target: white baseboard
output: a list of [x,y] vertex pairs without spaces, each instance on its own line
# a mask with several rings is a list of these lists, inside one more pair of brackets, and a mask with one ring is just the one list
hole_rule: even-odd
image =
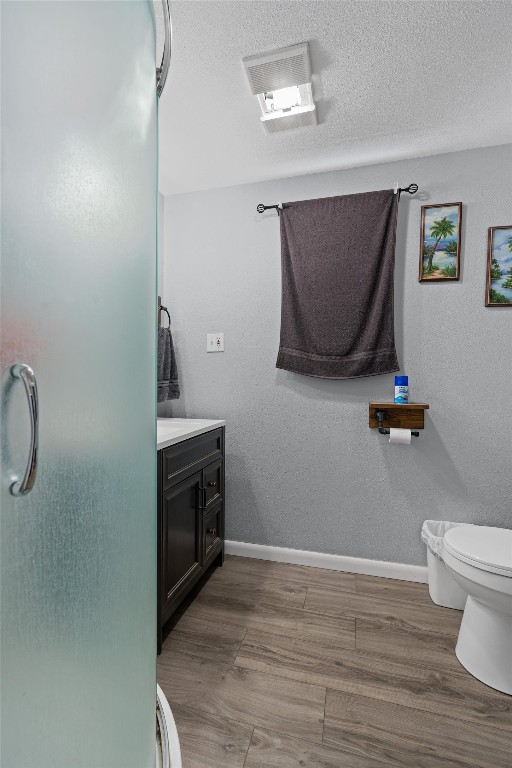
[[300,550],[226,540],[225,549],[226,554],[307,566],[396,579],[422,583],[428,583],[427,574],[427,567],[402,563],[373,560],[362,558]]

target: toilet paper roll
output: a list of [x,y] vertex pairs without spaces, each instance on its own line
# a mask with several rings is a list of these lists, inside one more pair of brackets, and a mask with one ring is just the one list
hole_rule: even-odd
[[408,445],[412,442],[411,441],[412,434],[410,429],[394,428],[391,427],[390,430],[389,443]]

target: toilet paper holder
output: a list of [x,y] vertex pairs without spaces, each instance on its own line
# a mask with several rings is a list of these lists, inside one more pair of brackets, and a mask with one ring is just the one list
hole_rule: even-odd
[[[383,410],[377,410],[374,412],[374,416],[378,421],[378,430],[380,434],[389,435],[391,430],[383,427],[384,417],[385,419],[385,414]],[[419,431],[411,431],[411,435],[419,438]]]
[[413,436],[419,436],[418,430],[424,428],[424,414],[425,410],[429,409],[429,405],[424,403],[415,403],[401,404],[378,402],[369,402],[369,427],[378,429],[380,434],[390,435],[390,428],[410,429]]

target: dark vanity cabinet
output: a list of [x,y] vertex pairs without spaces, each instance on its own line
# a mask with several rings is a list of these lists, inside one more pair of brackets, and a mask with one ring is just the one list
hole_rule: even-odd
[[164,628],[174,612],[207,568],[215,561],[222,565],[224,545],[224,428],[221,427],[158,451],[158,652],[160,652]]

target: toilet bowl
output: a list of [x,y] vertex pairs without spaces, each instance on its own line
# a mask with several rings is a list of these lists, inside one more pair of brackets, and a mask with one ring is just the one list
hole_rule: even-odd
[[468,594],[456,648],[456,654],[459,661],[473,676],[496,690],[512,695],[512,530],[481,526],[452,528],[445,534],[443,544],[443,558],[446,565],[461,588]]

